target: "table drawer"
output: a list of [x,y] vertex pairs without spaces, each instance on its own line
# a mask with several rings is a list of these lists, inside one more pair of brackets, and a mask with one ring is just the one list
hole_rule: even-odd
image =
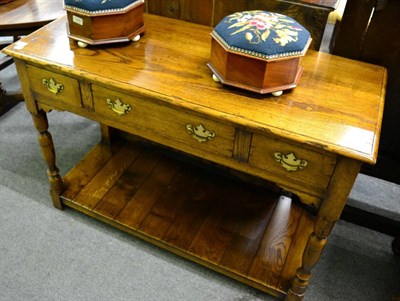
[[111,125],[128,131],[137,135],[171,147],[210,159],[214,155],[222,156],[231,158],[233,149],[235,132],[234,127],[219,122],[200,115],[195,112],[178,110],[138,96],[130,95],[98,86],[93,85],[92,88],[95,111],[110,120]]
[[81,98],[78,80],[54,72],[27,65],[27,71],[30,82],[31,90],[34,94],[35,99],[51,105],[65,107],[65,105],[70,105],[78,107],[81,107]]
[[307,186],[311,185],[315,187],[326,188],[329,182],[336,164],[336,157],[330,154],[314,151],[308,146],[301,146],[301,144],[296,144],[256,134],[254,134],[250,153],[249,164],[254,167],[262,169],[279,176],[284,184],[290,186],[292,181],[302,182]]

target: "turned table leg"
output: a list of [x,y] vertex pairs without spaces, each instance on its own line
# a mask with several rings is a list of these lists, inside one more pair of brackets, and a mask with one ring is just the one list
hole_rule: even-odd
[[298,270],[286,297],[286,301],[298,301],[303,300],[305,292],[310,280],[312,268],[316,265],[320,258],[323,250],[327,242],[327,239],[331,232],[336,222],[340,217],[348,197],[361,166],[360,162],[343,157],[339,159],[327,191],[327,193],[319,209],[313,232],[309,238],[303,254],[302,266]]
[[48,122],[46,113],[43,111],[39,111],[32,115],[33,122],[38,132],[38,139],[42,154],[45,161],[48,167],[47,172],[50,185],[50,190],[53,203],[54,206],[59,209],[62,209],[62,205],[60,195],[63,189],[63,182],[58,169],[56,165],[56,157],[52,137],[48,130]]
[[314,231],[310,236],[303,254],[303,260],[302,267],[297,270],[296,275],[292,283],[292,286],[287,295],[286,300],[289,301],[296,301],[303,300],[305,292],[310,280],[311,276],[311,270],[316,264],[319,260],[323,250],[326,244],[328,235],[327,233],[333,228],[334,223],[332,223],[328,226],[325,222],[318,218]]

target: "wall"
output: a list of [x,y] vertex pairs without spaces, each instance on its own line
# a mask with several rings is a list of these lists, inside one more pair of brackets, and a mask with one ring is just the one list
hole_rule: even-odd
[[318,50],[320,46],[329,13],[333,10],[337,0],[305,0],[301,1],[295,0],[290,1],[272,0],[198,0],[146,0],[146,11],[150,13],[183,20],[210,26],[214,26],[220,22],[226,15],[239,11],[259,9],[281,13],[289,16],[295,19],[309,30],[313,39],[313,43],[311,47]]

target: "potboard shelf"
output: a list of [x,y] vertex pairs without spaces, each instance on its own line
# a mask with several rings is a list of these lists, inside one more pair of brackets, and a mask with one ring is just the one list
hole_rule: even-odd
[[221,273],[257,288],[281,297],[286,293],[295,274],[295,268],[301,265],[302,251],[312,230],[313,216],[289,199],[267,189],[227,177],[168,156],[154,148],[149,148],[125,143],[115,147],[112,152],[108,146],[99,144],[84,157],[64,178],[66,189],[61,196],[64,204],[181,256],[201,264]]

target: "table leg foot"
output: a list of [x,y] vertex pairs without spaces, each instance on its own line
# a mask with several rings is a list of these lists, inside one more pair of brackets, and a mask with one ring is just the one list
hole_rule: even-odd
[[272,92],[272,95],[276,97],[278,97],[282,95],[283,93],[283,92],[281,89],[280,91],[276,91]]
[[[307,243],[306,248],[303,254],[303,261],[302,266],[296,272],[295,278],[293,279],[291,288],[289,290],[286,300],[289,301],[298,301],[303,300],[305,292],[310,280],[311,276],[311,271],[315,265],[316,265],[320,258],[327,241],[327,236],[321,236],[320,234],[326,230],[326,227],[322,227],[323,223],[318,223],[317,221],[316,225],[315,232],[311,234]],[[333,228],[333,223],[329,223],[329,228]]]
[[85,48],[89,45],[87,43],[80,41],[78,41],[77,44],[80,48]]
[[218,77],[214,74],[213,73],[212,78],[215,82],[220,83],[220,81]]
[[60,196],[59,192],[53,191],[55,190],[50,189],[50,192],[53,204],[54,207],[60,210],[63,210],[63,205]]
[[289,290],[286,296],[285,301],[302,301],[304,298],[304,294],[297,294],[293,292],[290,290]]
[[136,42],[140,40],[142,38],[140,37],[142,36],[138,35],[136,36],[131,40],[134,42]]

